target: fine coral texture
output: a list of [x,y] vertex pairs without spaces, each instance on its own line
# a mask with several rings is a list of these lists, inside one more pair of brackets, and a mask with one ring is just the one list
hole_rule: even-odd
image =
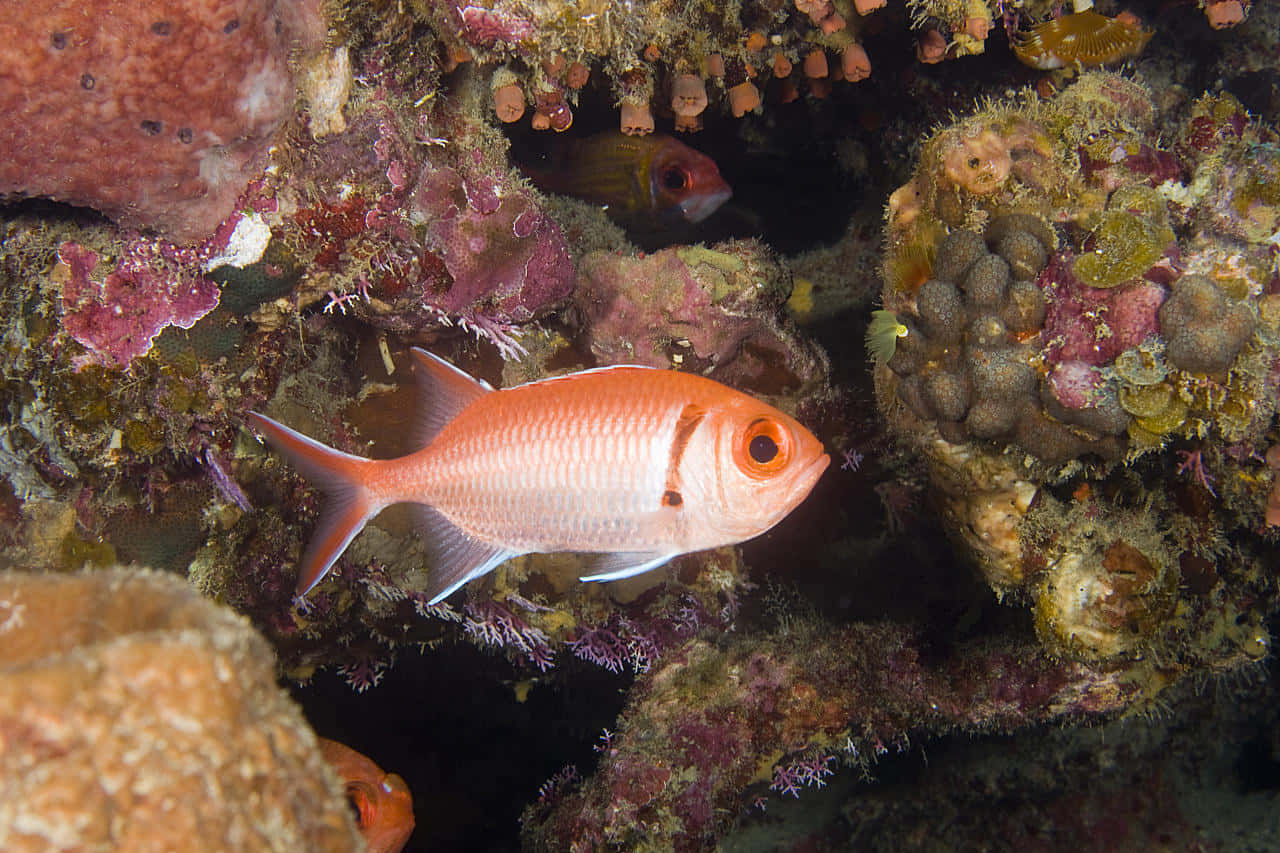
[[0,574],[0,804],[0,847],[12,853],[91,850],[237,851],[275,849],[347,852],[361,844],[336,780],[297,708],[275,684],[270,648],[242,619],[205,601],[183,582],[166,575],[119,570],[75,576]]

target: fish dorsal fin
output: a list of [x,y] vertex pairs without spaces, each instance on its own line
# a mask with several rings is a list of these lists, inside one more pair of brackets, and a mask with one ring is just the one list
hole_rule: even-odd
[[420,449],[430,443],[442,429],[464,409],[478,398],[494,390],[486,381],[478,380],[441,358],[420,348],[414,347],[411,351],[415,364],[415,372],[418,378],[420,400],[418,404],[418,415],[413,434],[414,447]]
[[483,576],[507,560],[521,553],[470,536],[437,510],[425,504],[419,504],[414,507],[419,531],[430,559],[430,580],[426,589],[430,604],[438,603],[470,580]]
[[611,581],[633,576],[658,568],[680,554],[680,551],[667,550],[651,551],[617,552],[594,554],[588,558],[592,573],[579,577],[580,581]]

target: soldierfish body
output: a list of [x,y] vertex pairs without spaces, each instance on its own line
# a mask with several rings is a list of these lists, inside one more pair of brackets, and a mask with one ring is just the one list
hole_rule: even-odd
[[635,137],[611,131],[557,145],[552,162],[542,168],[530,167],[526,169],[536,184],[548,191],[574,196],[605,206],[611,215],[627,224],[653,224],[698,223],[709,216],[731,197],[732,192],[712,159],[672,137],[659,134]]
[[742,542],[773,527],[806,497],[829,461],[819,441],[794,419],[756,399],[698,375],[636,366],[617,366],[583,371],[497,391],[424,350],[413,349],[426,412],[415,438],[420,449],[397,459],[370,460],[336,451],[253,412],[248,422],[330,496],[301,565],[296,590],[303,595],[318,583],[365,523],[385,507],[402,502],[415,503],[433,571],[428,592],[433,604],[517,554],[569,551],[597,553],[587,580],[616,580],[656,568],[677,555]]

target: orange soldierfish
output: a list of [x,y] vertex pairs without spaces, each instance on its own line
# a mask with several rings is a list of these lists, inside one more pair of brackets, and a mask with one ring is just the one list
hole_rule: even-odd
[[732,192],[711,158],[672,137],[659,134],[636,137],[610,132],[570,141],[558,141],[549,162],[541,166],[529,166],[524,169],[539,187],[551,192],[574,196],[606,207],[611,216],[625,223],[675,225],[681,223],[698,223],[709,216],[731,197]]
[[420,527],[433,575],[427,592],[433,604],[517,554],[569,551],[597,553],[587,580],[613,580],[652,570],[680,554],[742,542],[772,528],[806,497],[830,461],[817,438],[791,417],[747,395],[695,374],[624,365],[582,371],[497,391],[428,352],[414,348],[413,353],[426,409],[415,438],[418,451],[396,459],[374,460],[341,453],[254,412],[247,419],[270,443],[330,496],[301,564],[296,590],[302,596],[319,582],[364,524],[387,506],[404,502],[418,504]]
[[357,824],[367,844],[367,853],[399,853],[407,843],[415,826],[411,793],[403,778],[393,773],[386,773],[366,756],[338,742],[321,737],[319,741],[322,756],[343,780],[345,793],[356,812]]

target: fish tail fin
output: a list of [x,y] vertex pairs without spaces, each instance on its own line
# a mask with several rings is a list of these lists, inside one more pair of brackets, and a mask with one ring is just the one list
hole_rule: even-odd
[[296,591],[299,596],[304,596],[322,579],[367,521],[384,507],[374,501],[366,484],[368,475],[377,462],[341,452],[303,435],[263,415],[251,412],[247,417],[248,424],[267,437],[269,443],[327,496],[313,535],[300,563]]

